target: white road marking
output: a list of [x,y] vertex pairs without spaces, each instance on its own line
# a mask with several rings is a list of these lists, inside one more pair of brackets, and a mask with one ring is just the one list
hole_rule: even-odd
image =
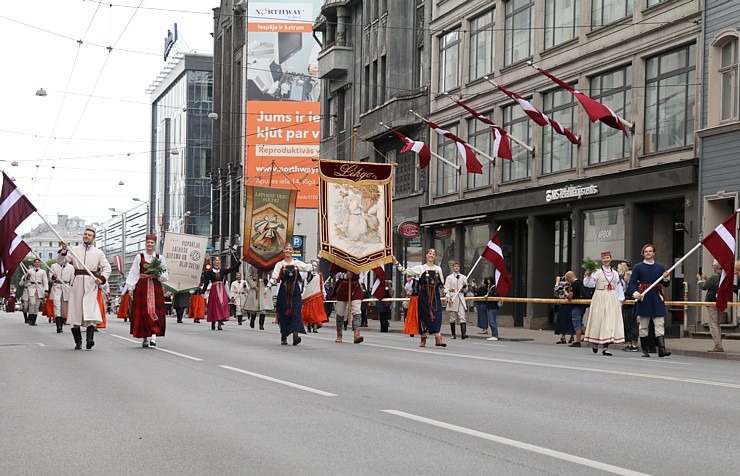
[[[195,361],[203,361],[203,359],[198,358],[166,349],[158,347],[149,348],[155,350],[167,353],[177,356]],[[119,339],[138,344],[142,344],[140,340],[136,340],[114,334],[110,333],[107,334],[111,336]]]
[[338,395],[331,393],[294,383],[282,380],[264,375],[224,365],[219,365],[219,367],[229,370],[265,380],[284,385],[309,392],[328,397],[334,397]]
[[[542,362],[526,361],[452,353],[447,350],[433,350],[425,348],[418,348],[414,349],[377,344],[367,344],[363,343],[362,346],[370,346],[398,350],[408,352],[413,352],[429,354],[445,357],[452,357],[491,362],[495,362],[519,365],[567,370],[633,377],[667,381],[671,381],[729,388],[740,389],[740,384],[687,378],[666,376],[653,374],[597,368],[592,368],[568,365],[564,365]],[[434,346],[433,342],[430,347]]]
[[633,476],[646,476],[646,473],[642,473],[601,462],[538,446],[458,426],[395,410],[380,410],[380,411],[411,420],[445,429],[516,448],[540,454],[572,463],[615,474]]
[[43,347],[47,345],[42,343],[37,343],[37,345]]
[[646,358],[640,357],[630,357],[629,360],[638,360],[646,364],[655,364],[662,365],[666,364],[677,365],[691,365],[690,363],[682,362],[678,362],[664,359],[646,360]]

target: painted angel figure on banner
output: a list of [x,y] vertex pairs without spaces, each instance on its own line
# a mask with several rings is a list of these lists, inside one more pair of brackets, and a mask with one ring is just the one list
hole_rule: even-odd
[[338,237],[343,238],[349,247],[356,251],[364,250],[368,244],[376,244],[381,242],[379,210],[378,204],[380,199],[380,192],[377,185],[360,187],[348,185],[343,187],[339,194],[342,200],[335,205],[337,218],[336,229]]
[[279,229],[285,229],[285,225],[279,221],[277,214],[268,215],[256,221],[254,227],[256,233],[252,238],[252,246],[263,251],[278,250],[284,246],[285,240],[280,234]]

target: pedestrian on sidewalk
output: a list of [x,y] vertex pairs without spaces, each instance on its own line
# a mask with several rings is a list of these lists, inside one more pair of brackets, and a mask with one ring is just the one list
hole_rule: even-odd
[[[628,345],[622,350],[630,352],[636,352],[640,349],[637,346],[638,335],[637,334],[637,318],[634,313],[635,309],[634,306],[622,306],[622,312],[623,322],[625,333],[625,341]],[[619,274],[623,289],[626,289],[632,274],[629,262],[625,261],[616,266]]]
[[[573,304],[571,307],[571,320],[572,326],[575,332],[575,342],[570,343],[568,347],[581,347],[582,335],[584,327],[583,324],[583,315],[585,306],[580,304]],[[568,301],[575,299],[584,299],[584,287],[580,280],[577,279],[577,275],[572,271],[568,271],[565,275],[566,280],[570,286],[570,290],[566,297]]]
[[611,268],[612,255],[609,251],[601,252],[601,268],[592,273],[586,272],[583,284],[595,289],[590,308],[590,315],[585,333],[584,340],[591,343],[593,352],[598,353],[598,345],[603,345],[602,355],[607,356],[614,355],[607,349],[611,343],[624,343],[624,330],[621,311],[621,306],[624,299],[624,292],[617,271]]
[[[475,305],[477,314],[477,327],[481,329],[478,334],[488,334],[488,309],[487,302],[482,300],[478,300]],[[476,297],[486,297],[491,286],[491,278],[485,277],[482,281],[480,286],[474,287]]]
[[499,336],[497,324],[497,312],[499,309],[499,301],[493,298],[499,297],[495,284],[496,280],[495,276],[486,279],[483,281],[489,283],[489,288],[487,294],[487,301],[479,302],[479,305],[483,305],[486,309],[487,323],[491,330],[491,336],[486,339],[488,341],[499,341]]
[[[639,320],[639,334],[643,357],[649,357],[648,348],[648,337],[650,320],[654,322],[659,357],[664,357],[672,355],[665,349],[664,320],[666,312],[665,299],[662,288],[670,286],[670,275],[662,264],[655,262],[655,247],[649,243],[642,246],[642,255],[644,260],[636,265],[633,269],[629,284],[629,291],[635,300],[635,312]],[[643,294],[652,283],[660,279],[659,284],[652,288],[647,294]]]
[[[556,298],[561,300],[562,302],[558,304],[558,308],[555,321],[555,328],[554,333],[561,336],[555,344],[566,344],[574,342],[575,330],[573,326],[572,313],[573,305],[569,302],[573,295],[570,283],[567,281],[566,276],[556,276],[555,281],[554,293]],[[570,341],[566,340],[566,335],[570,335]]]
[[[698,285],[702,290],[706,291],[705,302],[716,303],[717,296],[721,276],[722,268],[718,261],[714,259],[712,266],[714,274],[708,278],[706,275],[697,274]],[[724,352],[721,337],[721,330],[719,320],[719,310],[715,305],[705,307],[708,318],[709,331],[715,345],[707,352]]]
[[145,240],[145,250],[139,253],[130,269],[126,282],[128,293],[133,299],[133,304],[131,308],[130,333],[136,338],[142,339],[142,348],[155,347],[157,338],[165,335],[167,313],[163,288],[161,283],[168,280],[168,274],[164,258],[155,251],[157,237],[153,234],[147,234]]

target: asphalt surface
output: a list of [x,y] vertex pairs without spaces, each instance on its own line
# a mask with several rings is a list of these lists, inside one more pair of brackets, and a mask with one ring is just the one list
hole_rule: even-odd
[[740,374],[737,362],[679,356],[645,359],[634,353],[618,352],[611,358],[585,350],[526,342],[447,339],[448,348],[418,348],[418,339],[395,333],[365,332],[365,344],[337,343],[329,326],[305,337],[299,346],[280,346],[277,326],[271,322],[263,332],[229,321],[223,331],[210,331],[210,325],[168,321],[167,335],[159,339],[157,348],[143,349],[122,321],[111,317],[107,329],[98,332],[93,350],[75,350],[68,326],[58,335],[53,324],[24,325],[20,313],[0,315],[0,475],[185,474],[355,475],[398,474],[576,474],[736,474],[736,442],[740,427]]

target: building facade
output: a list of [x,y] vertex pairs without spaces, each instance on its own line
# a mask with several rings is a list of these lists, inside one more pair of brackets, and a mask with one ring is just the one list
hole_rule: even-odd
[[[108,281],[110,286],[111,293],[115,295],[119,294],[129,271],[134,262],[136,255],[145,248],[145,238],[149,228],[148,220],[149,214],[148,203],[141,203],[131,209],[121,212],[114,212],[109,220],[98,224],[94,224],[96,235],[95,245],[104,252],[112,267],[112,271]],[[122,269],[118,267],[116,257],[121,257],[121,265]],[[161,241],[156,249],[161,249]]]
[[[318,57],[319,75],[323,82],[321,98],[322,122],[321,158],[392,163],[396,164],[393,194],[393,221],[395,230],[403,223],[418,224],[419,208],[428,203],[428,169],[420,169],[416,154],[412,152],[401,154],[402,142],[384,126],[392,127],[408,137],[418,140],[428,140],[428,129],[409,111],[413,110],[422,115],[428,115],[431,62],[429,20],[433,2],[417,0],[407,2],[373,1],[347,1],[329,0],[324,3],[321,14],[314,27],[325,39]],[[424,262],[421,236],[406,232],[406,238],[396,231],[394,235],[394,248],[397,259],[409,267]],[[401,288],[400,276],[396,276],[395,289]],[[392,274],[388,266],[387,277]]]
[[179,54],[174,56],[147,91],[150,95],[151,107],[150,211],[147,228],[161,237],[167,231],[199,235],[209,235],[211,224],[211,187],[209,173],[211,166],[211,145],[212,140],[211,121],[208,117],[212,110],[213,86],[213,60],[211,56],[195,54]]
[[[709,0],[704,2],[704,16],[703,21],[704,33],[701,45],[704,53],[699,56],[703,59],[701,126],[698,132],[701,159],[699,173],[699,204],[700,212],[695,224],[690,224],[706,236],[739,206],[740,174],[737,164],[737,149],[740,144],[740,76],[738,50],[740,46],[740,3]],[[728,312],[722,316],[723,331],[729,327],[737,331],[738,318],[734,308],[728,308]],[[701,265],[706,274],[711,272],[712,256],[704,251]],[[698,325],[699,331],[706,330],[704,325]]]
[[[51,229],[47,224],[41,223],[29,232],[22,235],[22,239],[27,243],[36,255],[45,262],[56,259],[60,246],[60,241],[58,236]],[[73,246],[80,244],[85,227],[85,220],[78,217],[72,217],[57,214],[57,223],[53,225],[54,230],[69,244]],[[36,256],[32,254],[28,256],[32,259]]]

